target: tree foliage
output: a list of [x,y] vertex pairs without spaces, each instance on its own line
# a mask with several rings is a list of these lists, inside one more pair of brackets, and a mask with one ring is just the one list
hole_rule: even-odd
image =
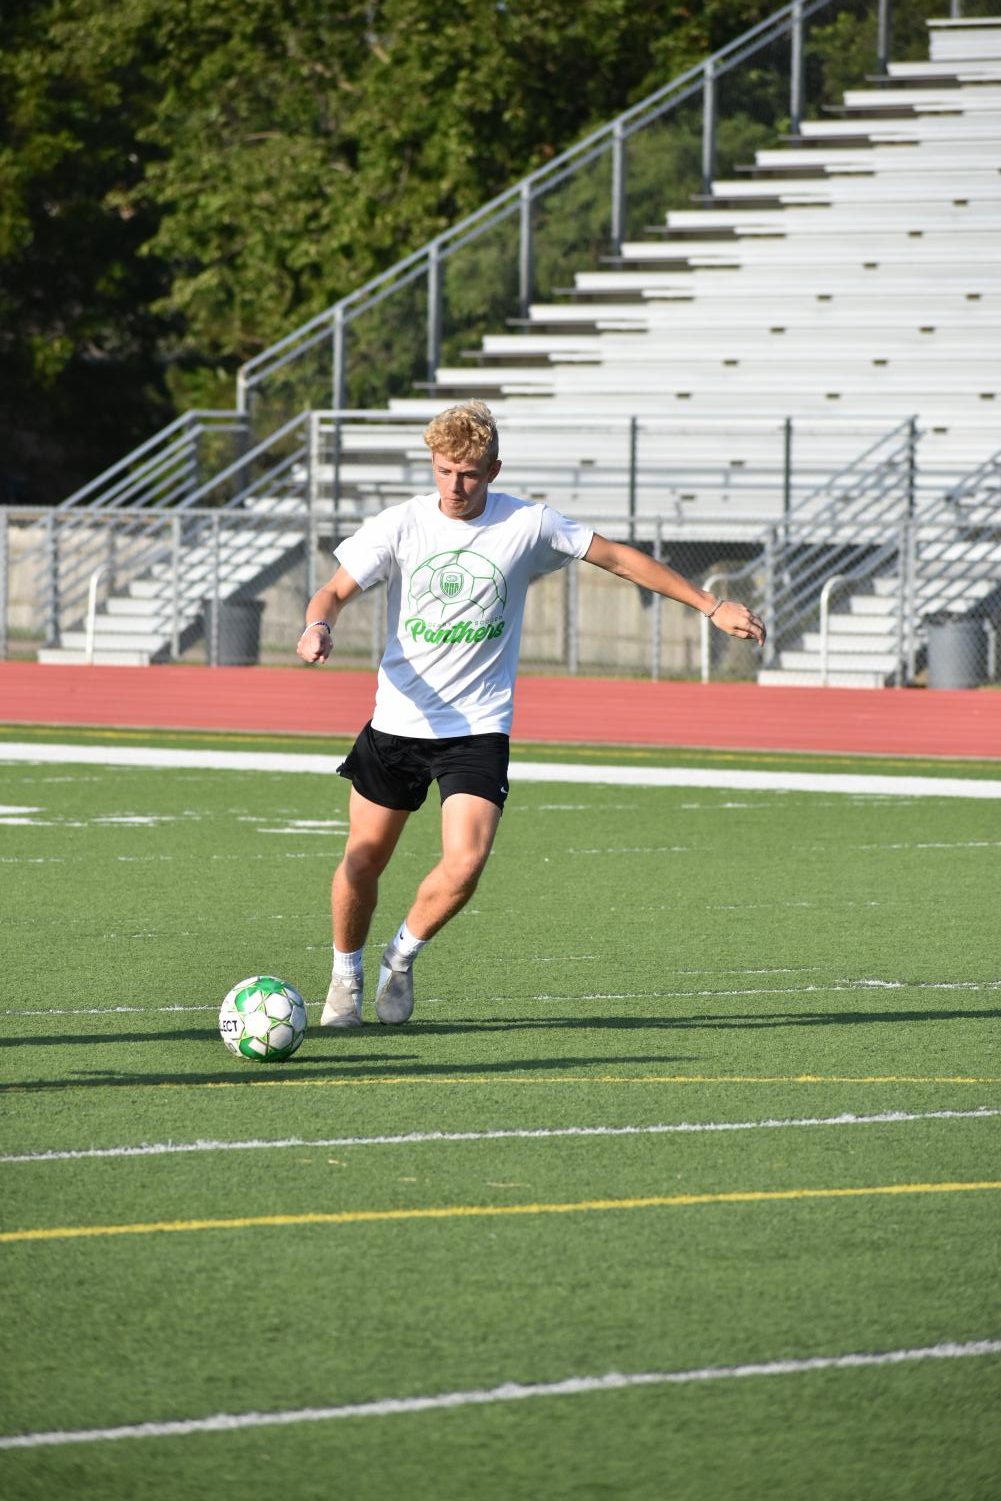
[[238,364],[571,144],[576,138],[770,13],[758,0],[387,0],[114,0],[22,0],[8,7],[0,77],[0,394],[6,434],[0,468],[8,499],[54,500],[187,405],[230,406]]

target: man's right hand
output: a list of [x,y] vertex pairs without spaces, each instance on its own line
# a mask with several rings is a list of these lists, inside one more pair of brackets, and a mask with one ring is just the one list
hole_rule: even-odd
[[332,639],[330,629],[324,625],[311,625],[306,628],[299,637],[296,648],[297,654],[307,663],[325,662],[329,656],[332,648]]

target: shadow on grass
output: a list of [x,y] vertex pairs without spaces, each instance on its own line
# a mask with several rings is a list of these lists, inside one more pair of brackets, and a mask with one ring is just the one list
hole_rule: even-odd
[[[366,1055],[345,1056],[332,1065],[327,1058],[302,1059],[289,1066],[257,1065],[248,1059],[246,1070],[234,1069],[209,1073],[139,1074],[107,1070],[61,1079],[23,1081],[0,1087],[0,1095],[74,1088],[234,1086],[268,1083],[365,1082],[376,1084],[389,1078],[410,1080],[494,1076],[499,1079],[544,1071],[550,1073],[574,1069],[599,1071],[611,1067],[631,1064],[649,1068],[697,1061],[691,1055],[623,1055],[607,1058],[583,1057],[430,1064],[416,1060],[413,1054],[390,1057]],[[369,1065],[380,1064],[379,1072],[359,1073],[348,1065]]]
[[[626,1065],[654,1068],[699,1062],[699,1055],[651,1053],[604,1056],[552,1056],[523,1059],[429,1062],[415,1053],[371,1052],[376,1037],[392,1046],[401,1034],[393,1029],[371,1026],[359,1033],[312,1033],[308,1050],[286,1065],[256,1064],[248,1059],[246,1065],[200,1073],[136,1073],[112,1069],[81,1071],[71,1078],[12,1082],[0,1087],[0,1094],[92,1087],[148,1087],[237,1086],[256,1083],[375,1082],[392,1078],[410,1080],[491,1076],[498,1078],[542,1072],[599,1070]],[[996,1022],[1001,1016],[1001,1008],[970,1010],[943,1009],[852,1012],[768,1013],[757,1015],[668,1016],[664,1017],[609,1016],[597,1018],[563,1017],[410,1023],[404,1035],[408,1041],[457,1035],[537,1031],[560,1032],[751,1030],[764,1028],[879,1025],[961,1021]],[[191,1040],[221,1046],[214,1031],[192,1029],[96,1039],[99,1043]],[[94,1043],[93,1036],[56,1036],[23,1040],[23,1044]],[[352,1043],[363,1042],[369,1051],[353,1052]],[[359,1073],[359,1066],[377,1069],[368,1075]],[[317,1042],[328,1044],[322,1053],[316,1054]]]
[[[727,1014],[639,1016],[617,1014],[595,1017],[555,1017],[551,1015],[525,1018],[459,1019],[452,1021],[411,1021],[404,1031],[371,1023],[362,1032],[347,1030],[333,1035],[315,1026],[307,1034],[310,1049],[323,1041],[342,1049],[361,1039],[370,1044],[376,1037],[386,1041],[401,1034],[410,1038],[531,1031],[652,1031],[675,1030],[753,1030],[765,1028],[873,1025],[960,1021],[996,1021],[1001,1019],[1001,1008],[937,1009],[932,1010],[776,1012]],[[0,1047],[101,1046],[186,1041],[220,1043],[215,1027],[100,1035],[64,1033],[0,1039]],[[299,1056],[295,1067],[320,1061]],[[341,1054],[350,1061],[362,1061],[356,1053]],[[386,1061],[383,1053],[364,1061]]]
[[781,1012],[723,1014],[644,1016],[609,1015],[601,1017],[545,1017],[445,1022],[412,1022],[406,1027],[409,1035],[542,1030],[748,1030],[785,1027],[877,1025],[936,1021],[977,1020],[995,1021],[1001,1018],[1001,1008],[875,1011]]

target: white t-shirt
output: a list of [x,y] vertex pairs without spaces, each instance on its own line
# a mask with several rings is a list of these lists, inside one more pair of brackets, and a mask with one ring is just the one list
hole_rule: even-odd
[[436,491],[393,506],[370,519],[334,550],[338,561],[363,590],[383,581],[388,584],[388,624],[386,645],[379,670],[373,727],[386,733],[423,738],[494,732],[508,733],[526,593],[532,579],[561,568],[588,551],[594,532],[548,507],[489,490],[484,512],[472,522],[443,516]]

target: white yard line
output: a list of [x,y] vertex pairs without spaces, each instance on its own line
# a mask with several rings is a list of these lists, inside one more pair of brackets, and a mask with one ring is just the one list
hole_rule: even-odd
[[[515,758],[510,765],[511,780],[549,783],[654,787],[689,787],[788,792],[818,792],[899,797],[1001,798],[1001,780],[992,780],[900,775],[822,773],[635,766],[525,761]],[[289,773],[334,774],[344,757],[312,754],[11,742],[0,742],[0,761],[39,764],[67,763],[110,766]]]
[[41,1163],[95,1159],[165,1156],[177,1154],[305,1148],[321,1149],[517,1140],[743,1132],[758,1130],[897,1124],[936,1120],[980,1120],[1001,1117],[1001,1108],[981,1107],[970,1110],[938,1110],[922,1112],[889,1111],[864,1115],[849,1113],[826,1117],[757,1120],[737,1122],[717,1121],[615,1126],[576,1126],[557,1128],[517,1128],[461,1132],[432,1131],[362,1137],[255,1139],[236,1141],[205,1140],[80,1149],[50,1150],[18,1154],[0,1155],[0,1164]]
[[390,1397],[372,1401],[324,1407],[309,1407],[268,1413],[254,1412],[219,1414],[210,1417],[78,1430],[60,1430],[0,1436],[0,1450],[42,1448],[68,1444],[111,1442],[126,1439],[184,1437],[200,1433],[226,1433],[249,1429],[352,1418],[386,1417],[534,1399],[587,1395],[622,1390],[771,1377],[892,1366],[934,1360],[950,1360],[1001,1355],[1001,1340],[987,1339],[962,1343],[956,1342],[870,1353],[853,1353],[668,1371],[629,1373],[613,1372],[598,1376],[571,1377],[557,1382],[537,1383],[510,1382],[496,1387],[405,1397]]

